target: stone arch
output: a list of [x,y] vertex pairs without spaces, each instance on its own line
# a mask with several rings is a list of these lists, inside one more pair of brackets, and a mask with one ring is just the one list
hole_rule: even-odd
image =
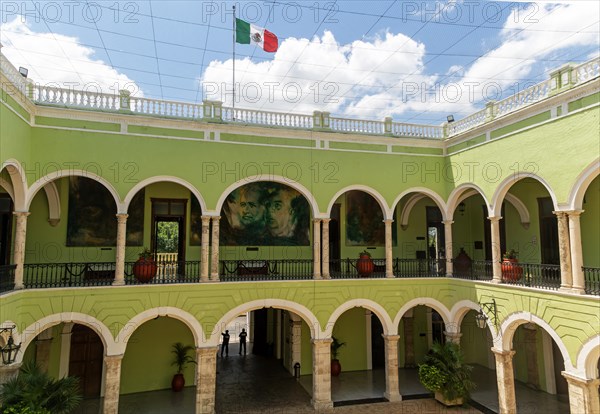
[[318,320],[308,308],[295,302],[281,299],[262,299],[248,302],[241,304],[230,310],[221,317],[216,324],[214,329],[207,341],[209,346],[217,346],[219,343],[221,332],[227,324],[230,321],[238,315],[258,309],[267,308],[283,309],[298,315],[306,322],[310,330],[312,338],[318,338],[321,331],[320,324]]
[[514,335],[518,326],[528,323],[534,323],[546,331],[553,339],[560,350],[562,356],[564,361],[566,371],[573,371],[573,367],[569,353],[565,345],[560,337],[552,327],[545,321],[536,315],[529,312],[522,311],[520,312],[516,312],[508,316],[500,325],[500,331],[502,339],[499,344],[502,346],[502,350],[509,351],[512,349],[512,343]]
[[479,194],[483,199],[485,203],[488,208],[488,214],[490,204],[485,194],[482,189],[478,186],[474,184],[470,183],[465,183],[455,188],[451,193],[448,199],[446,212],[448,219],[452,220],[455,211],[459,204],[467,198],[473,195]]
[[13,201],[14,203],[14,198],[15,198],[12,184],[11,182],[6,180],[1,177],[0,178],[0,187],[2,187],[11,198]]
[[61,178],[75,176],[93,179],[103,185],[109,192],[112,196],[115,202],[116,211],[115,214],[122,210],[122,206],[118,192],[110,182],[104,178],[96,174],[83,170],[61,170],[46,175],[35,181],[29,189],[25,206],[28,211],[32,201],[39,190],[46,186],[48,183]]
[[393,321],[393,325],[396,330],[402,318],[406,312],[410,309],[419,305],[424,305],[429,307],[435,310],[439,313],[443,320],[446,326],[451,326],[452,320],[449,312],[445,305],[444,305],[439,301],[435,299],[426,297],[422,297],[413,299],[404,304],[401,309],[397,312],[396,316]]
[[22,362],[24,351],[37,336],[46,329],[61,323],[75,323],[87,326],[93,330],[100,338],[104,346],[105,355],[118,355],[119,344],[114,340],[110,331],[105,324],[92,316],[86,314],[75,312],[64,312],[47,316],[37,321],[30,325],[20,334],[13,334],[16,343],[21,342],[23,352],[19,352],[15,362]]
[[334,310],[327,323],[323,332],[324,337],[328,338],[332,336],[333,329],[336,322],[343,313],[355,307],[361,307],[371,311],[380,319],[383,329],[385,335],[397,335],[397,325],[395,328],[388,313],[379,303],[366,299],[354,299],[344,303]]
[[343,194],[349,191],[361,191],[367,193],[373,197],[377,202],[382,210],[384,219],[392,219],[393,213],[392,215],[393,210],[389,210],[389,208],[385,199],[379,192],[368,186],[357,184],[345,187],[338,191],[332,198],[328,204],[327,211],[327,217],[330,217],[332,209],[334,205],[336,200]]
[[[481,309],[479,304],[471,300],[462,300],[455,303],[450,311],[450,317],[451,325],[460,329],[464,318],[469,311],[473,310],[479,312],[480,308],[485,314],[485,309]],[[489,323],[487,325],[490,332],[492,336],[495,340],[497,337],[497,332],[496,327]],[[493,318],[491,316],[486,314],[490,322]]]
[[600,358],[600,335],[591,338],[583,344],[577,355],[577,371],[582,377],[590,379],[595,379],[599,378],[600,374],[598,371],[598,361]]
[[188,189],[197,199],[201,207],[201,211],[203,212],[207,211],[206,202],[196,187],[187,181],[178,177],[162,175],[163,176],[156,176],[147,178],[139,182],[131,189],[129,191],[124,199],[122,206],[123,210],[118,213],[126,214],[130,204],[135,195],[142,189],[147,186],[156,183],[165,182],[176,183]]
[[414,187],[406,190],[399,194],[393,202],[391,206],[390,214],[390,218],[393,218],[393,213],[398,204],[402,198],[409,194],[414,193],[420,193],[429,196],[434,202],[440,210],[442,214],[443,220],[447,220],[447,209],[446,204],[440,195],[434,191],[425,187]]
[[52,226],[56,226],[60,220],[61,213],[60,196],[57,188],[55,182],[49,182],[43,187],[47,198],[48,204],[48,221]]
[[531,178],[536,180],[544,186],[548,192],[553,202],[554,208],[558,211],[558,204],[555,193],[545,179],[536,174],[528,172],[517,172],[510,175],[501,182],[497,188],[492,198],[492,202],[490,206],[490,213],[492,217],[500,215],[502,201],[507,197],[505,197],[511,187],[517,182],[525,178]]
[[591,183],[600,173],[600,159],[593,162],[587,167],[579,175],[571,189],[568,200],[569,209],[574,210],[581,210],[583,207],[583,199],[587,189]]
[[27,192],[27,185],[26,178],[22,166],[17,160],[10,159],[3,162],[0,171],[6,169],[9,174],[12,187],[12,197],[14,205],[14,210],[17,212],[24,212],[28,211]]
[[193,335],[194,339],[194,346],[199,347],[204,346],[205,338],[203,328],[195,316],[181,309],[174,307],[155,307],[157,308],[148,309],[138,314],[129,320],[118,333],[116,339],[119,350],[119,354],[124,354],[128,342],[132,335],[141,325],[150,320],[159,317],[169,317],[181,321],[189,328]]

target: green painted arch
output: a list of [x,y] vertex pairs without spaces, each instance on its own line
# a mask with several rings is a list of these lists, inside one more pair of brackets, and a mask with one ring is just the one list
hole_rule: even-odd
[[569,208],[573,210],[581,210],[583,207],[583,201],[586,191],[593,180],[600,175],[600,158],[593,162],[586,168],[581,173],[571,187],[571,189],[568,201]]
[[12,196],[15,211],[20,212],[24,212],[28,211],[27,195],[27,185],[25,177],[25,173],[21,164],[17,159],[9,159],[2,162],[0,169],[0,174],[4,169],[8,172],[12,186]]
[[582,346],[577,355],[577,364],[578,372],[582,378],[591,379],[600,379],[600,373],[598,370],[598,363],[600,359],[600,334],[598,336],[591,338]]
[[163,175],[164,176],[149,177],[139,182],[128,191],[123,200],[122,209],[119,213],[127,213],[130,204],[135,195],[144,188],[152,184],[168,182],[180,185],[188,189],[199,202],[202,212],[208,211],[205,201],[201,193],[197,188],[187,181],[179,177]]
[[344,194],[350,191],[360,191],[368,194],[372,196],[376,201],[379,205],[383,213],[384,219],[393,219],[393,209],[390,209],[387,202],[380,192],[369,186],[361,184],[352,184],[338,190],[330,199],[328,203],[326,212],[328,217],[330,217],[333,207],[337,199]]
[[417,297],[406,302],[398,311],[395,316],[393,320],[393,325],[397,328],[403,316],[411,309],[417,306],[422,305],[429,307],[435,310],[442,318],[447,327],[452,323],[452,321],[450,312],[447,306],[436,298],[428,297]]
[[464,183],[454,188],[450,194],[446,203],[446,214],[447,220],[454,220],[454,214],[457,208],[461,201],[463,201],[462,196],[470,190],[473,190],[481,196],[485,203],[488,209],[488,213],[489,213],[491,205],[484,192],[479,186],[473,183]]
[[323,333],[325,338],[330,338],[332,335],[334,327],[336,322],[342,314],[351,309],[359,307],[367,309],[373,312],[379,319],[382,325],[384,335],[397,335],[398,330],[397,325],[394,326],[389,314],[380,304],[374,301],[360,298],[347,301],[335,309],[328,320]]
[[491,216],[499,216],[502,207],[502,203],[511,187],[519,181],[526,178],[530,178],[535,180],[542,184],[548,192],[552,200],[555,210],[558,210],[558,201],[554,192],[546,180],[537,174],[526,172],[519,172],[504,179],[496,188],[490,206],[491,207],[490,212]]
[[403,191],[398,195],[396,197],[392,203],[390,211],[393,213],[400,202],[404,197],[410,194],[422,194],[430,198],[437,205],[441,212],[443,220],[447,220],[447,205],[444,199],[434,190],[429,188],[423,187],[412,187]]

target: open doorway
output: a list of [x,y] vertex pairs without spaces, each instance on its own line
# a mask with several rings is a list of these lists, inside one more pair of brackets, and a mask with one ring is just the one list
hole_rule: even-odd
[[186,208],[187,200],[183,199],[158,199],[152,198],[152,248],[158,267],[158,276],[172,276],[181,274],[185,266],[178,266],[185,261],[186,219]]
[[10,245],[11,241],[12,211],[13,210],[12,201],[8,194],[0,194],[0,265],[5,265],[10,264]]

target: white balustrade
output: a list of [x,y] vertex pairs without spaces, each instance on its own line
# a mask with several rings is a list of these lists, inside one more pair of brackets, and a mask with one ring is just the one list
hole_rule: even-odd
[[177,118],[194,119],[201,119],[203,116],[203,104],[197,104],[172,101],[166,101],[155,99],[130,97],[130,106],[128,109],[135,113],[146,115],[152,115]]
[[346,132],[370,134],[383,134],[385,130],[384,126],[384,122],[380,121],[353,119],[330,117],[330,127],[332,131]]
[[4,55],[0,54],[0,70],[4,75],[23,95],[27,96],[27,81],[19,72],[8,60]]
[[303,128],[308,129],[313,127],[311,115],[290,114],[246,109],[223,107],[223,119],[224,121],[255,125],[260,125],[293,128]]
[[52,105],[100,110],[119,110],[119,98],[117,95],[98,93],[90,91],[81,91],[70,89],[35,84],[33,98],[35,102],[39,104]]
[[394,136],[405,137],[418,138],[439,139],[443,139],[443,128],[438,126],[425,125],[402,123],[392,123],[392,133]]
[[470,129],[483,124],[486,119],[486,109],[477,112],[469,116],[458,121],[454,122],[448,124],[448,135],[452,136]]
[[547,80],[543,82],[532,86],[516,94],[497,102],[495,105],[497,109],[496,116],[501,116],[517,110],[525,106],[532,104],[548,97],[551,89],[551,80]]
[[573,71],[575,77],[573,80],[575,85],[583,83],[600,76],[600,57],[593,60],[579,65],[574,68]]

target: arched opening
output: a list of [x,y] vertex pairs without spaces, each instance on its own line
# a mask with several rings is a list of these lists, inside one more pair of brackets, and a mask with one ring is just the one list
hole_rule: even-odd
[[[384,221],[386,213],[382,204],[383,200],[377,198],[366,190],[358,189],[352,189],[340,194],[332,204],[330,208],[329,236],[329,269],[332,278],[385,277],[385,226]],[[361,252],[367,252],[371,257],[373,264],[368,272],[364,272],[360,267],[361,262],[358,261]],[[395,231],[392,237],[395,241]]]
[[[312,356],[311,329],[304,318],[291,310],[277,307],[263,307],[234,315],[220,325],[221,329],[212,334],[221,336],[217,359],[216,402],[216,412],[258,411],[267,404],[284,405],[291,412],[302,410],[310,406],[310,394],[312,390]],[[245,350],[243,344],[246,340]]]
[[221,280],[279,279],[304,277],[311,278],[313,274],[313,268],[311,241],[311,206],[303,194],[294,188],[278,182],[268,181],[257,181],[238,187],[228,194],[223,203],[220,215],[219,238],[221,266],[219,270]]
[[[590,184],[585,193],[582,202],[582,208],[583,212],[580,217],[581,239],[583,262],[583,268],[585,284],[585,291],[589,294],[600,295],[600,256],[597,251],[598,247],[598,234],[600,234],[600,221],[598,218],[600,215],[600,176],[597,176]],[[576,249],[575,244],[572,248]]]
[[6,169],[0,173],[0,266],[5,266],[11,264],[11,247],[13,223],[13,217],[14,205],[12,193],[12,186],[10,183],[10,178]]

